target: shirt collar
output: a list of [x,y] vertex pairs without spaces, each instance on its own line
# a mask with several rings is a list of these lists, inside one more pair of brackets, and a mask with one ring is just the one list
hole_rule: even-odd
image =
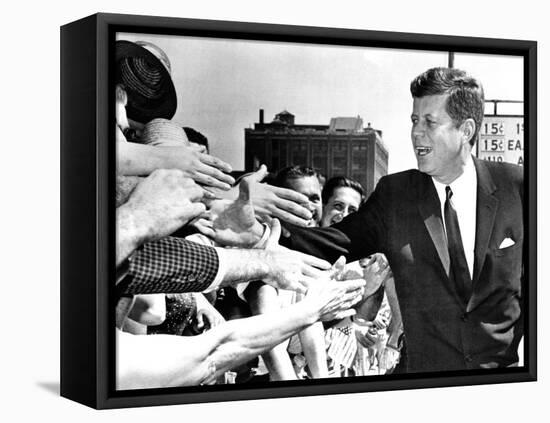
[[[465,164],[463,173],[454,181],[449,185],[453,193],[453,198],[457,201],[466,201],[473,196],[477,196],[477,176],[472,157],[469,156]],[[437,181],[432,177],[433,182],[436,188],[441,204],[443,205],[446,199],[445,187],[448,186]]]

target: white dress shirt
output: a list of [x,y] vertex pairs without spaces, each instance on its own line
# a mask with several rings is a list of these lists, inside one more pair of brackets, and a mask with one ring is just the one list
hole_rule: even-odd
[[[453,193],[451,200],[454,206],[457,216],[464,250],[471,278],[473,277],[474,254],[476,230],[477,182],[477,175],[473,161],[470,155],[465,166],[463,174],[449,185]],[[440,202],[441,210],[441,214],[445,227],[444,214],[444,206],[446,199],[445,184],[440,183],[432,178],[437,191]]]

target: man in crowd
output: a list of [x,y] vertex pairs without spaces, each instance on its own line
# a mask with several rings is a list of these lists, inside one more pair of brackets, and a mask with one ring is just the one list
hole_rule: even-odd
[[315,227],[319,226],[322,214],[322,207],[320,175],[312,168],[305,166],[295,165],[280,170],[275,177],[274,181],[274,185],[300,193],[308,199],[307,207],[311,213],[312,217],[307,226],[311,227]]

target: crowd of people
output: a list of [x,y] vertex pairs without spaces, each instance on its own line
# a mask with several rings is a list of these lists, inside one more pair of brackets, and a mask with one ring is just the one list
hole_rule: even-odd
[[[504,274],[497,260],[510,246],[494,251],[496,239],[504,234],[521,247],[522,224],[511,217],[517,212],[519,173],[508,167],[499,172],[499,181],[510,184],[504,209],[495,204],[490,218],[505,213],[505,219],[482,240],[476,229],[459,220],[465,243],[474,240],[466,254],[453,244],[452,224],[445,196],[439,198],[439,184],[452,185],[481,167],[469,154],[482,122],[469,114],[475,99],[449,112],[467,117],[448,116],[434,98],[444,97],[457,86],[467,92],[473,79],[449,69],[432,69],[413,81],[413,143],[420,170],[383,178],[367,201],[363,186],[345,175],[326,179],[315,170],[300,163],[280,170],[261,168],[234,181],[230,164],[209,154],[208,140],[200,131],[173,121],[178,102],[168,56],[153,43],[116,41],[116,127],[117,161],[116,221],[116,288],[117,389],[131,389],[374,375],[400,372],[449,370],[513,365],[522,331],[520,324],[520,265]],[[436,200],[416,205],[418,189],[414,181],[425,176],[434,183],[423,190]],[[471,199],[457,183],[455,195],[463,204]],[[492,247],[493,257],[478,253],[478,248]],[[439,92],[431,81],[446,78]],[[497,278],[486,286],[477,279],[493,278]],[[473,180],[478,185],[490,168]],[[487,216],[477,214],[478,226]],[[486,190],[493,196],[496,182]],[[449,319],[455,319],[463,323],[462,329]],[[473,208],[482,201],[478,192]]]
[[[208,154],[208,139],[195,129],[181,126],[172,120],[177,102],[170,74],[170,61],[163,51],[151,43],[118,41],[116,101],[117,137],[117,291],[119,298],[117,309],[117,386],[122,389],[268,380],[287,380],[391,371],[398,362],[382,356],[391,332],[394,351],[398,350],[398,333],[384,291],[384,283],[392,277],[383,255],[376,255],[350,266],[343,261],[334,264],[279,246],[280,222],[304,226],[328,226],[357,211],[365,198],[364,189],[359,183],[343,176],[332,178],[322,187],[323,177],[309,167],[297,165],[269,174],[265,166],[235,182],[230,175],[231,166]],[[355,330],[368,335],[361,345],[356,342]],[[355,356],[370,359],[359,366]],[[368,273],[369,283],[363,280]]]

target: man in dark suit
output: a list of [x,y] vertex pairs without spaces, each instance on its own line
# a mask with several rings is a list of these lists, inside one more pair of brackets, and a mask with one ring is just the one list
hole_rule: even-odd
[[518,363],[517,348],[523,334],[522,304],[523,256],[523,169],[513,165],[477,160],[471,153],[479,134],[484,112],[484,98],[481,84],[461,70],[434,67],[411,81],[413,102],[411,138],[419,170],[411,170],[383,177],[370,197],[360,210],[332,227],[320,229],[289,227],[290,236],[282,242],[289,247],[332,261],[345,254],[350,262],[378,251],[385,254],[393,271],[398,299],[401,307],[408,354],[407,368],[409,372],[421,372],[503,367]]

